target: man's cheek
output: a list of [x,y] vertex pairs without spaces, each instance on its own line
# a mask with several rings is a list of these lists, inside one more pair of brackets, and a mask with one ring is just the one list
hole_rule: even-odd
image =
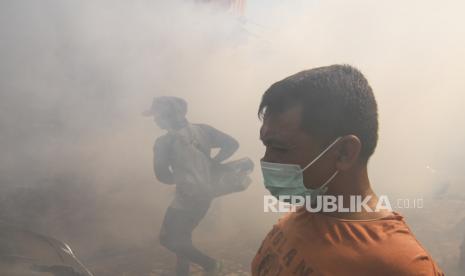
[[288,151],[282,151],[270,150],[265,153],[263,160],[263,161],[275,163],[294,164],[295,164],[295,160],[292,155],[290,155]]

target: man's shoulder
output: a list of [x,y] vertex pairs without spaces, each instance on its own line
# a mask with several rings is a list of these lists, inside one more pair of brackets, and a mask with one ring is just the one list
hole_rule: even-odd
[[157,137],[154,143],[154,148],[164,148],[170,145],[172,141],[172,137],[171,136],[169,133],[166,133],[162,135],[158,137]]
[[365,256],[374,266],[378,266],[377,271],[386,271],[390,275],[444,275],[430,254],[417,239],[404,220],[399,218],[404,218],[399,214],[394,211],[393,219],[386,219],[381,228],[383,233],[384,238],[367,249]]
[[216,130],[215,128],[207,124],[201,123],[191,123],[191,127],[195,129],[206,133],[210,133]]
[[265,239],[273,238],[274,235],[279,232],[281,236],[282,235],[286,235],[289,231],[283,231],[283,230],[294,227],[292,224],[295,219],[296,213],[290,212],[289,212],[280,217],[273,225],[271,229],[268,233],[266,238]]
[[205,128],[203,129],[209,128],[213,128],[213,127],[207,124],[201,123],[191,123],[191,126],[201,128]]
[[380,248],[380,251],[383,251],[382,254],[373,253],[366,256],[367,260],[367,265],[375,266],[375,271],[384,272],[388,275],[397,275],[401,276],[414,275],[425,275],[430,276],[436,275],[440,276],[444,274],[430,255],[424,250],[420,250],[416,252],[407,250],[407,253],[404,253],[406,248],[399,247],[395,248],[387,249]]
[[217,136],[219,131],[215,128],[209,125],[201,123],[191,123],[191,129],[193,132],[195,136],[200,142],[206,146],[207,145],[211,143],[215,140]]

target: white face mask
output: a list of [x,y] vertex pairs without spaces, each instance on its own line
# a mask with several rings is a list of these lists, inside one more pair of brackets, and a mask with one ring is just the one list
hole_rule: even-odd
[[265,187],[269,190],[271,194],[279,199],[280,196],[304,196],[311,196],[312,202],[316,200],[316,196],[325,194],[327,190],[327,185],[335,178],[339,171],[337,171],[324,183],[320,187],[313,189],[305,187],[303,180],[303,172],[317,161],[343,137],[339,137],[325,149],[314,159],[302,169],[299,165],[291,164],[274,163],[261,161],[261,165]]

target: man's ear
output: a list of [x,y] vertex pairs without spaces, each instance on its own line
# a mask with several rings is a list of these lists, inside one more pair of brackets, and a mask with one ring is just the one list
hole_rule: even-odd
[[337,146],[339,156],[337,160],[336,166],[338,170],[343,171],[350,169],[352,166],[358,162],[361,150],[361,141],[357,136],[353,135],[346,135],[340,140]]

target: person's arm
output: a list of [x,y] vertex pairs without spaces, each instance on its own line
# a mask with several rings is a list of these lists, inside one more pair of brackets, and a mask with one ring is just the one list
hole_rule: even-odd
[[170,150],[168,142],[165,137],[161,137],[156,140],[153,151],[154,152],[153,161],[153,167],[156,178],[161,182],[165,184],[174,184],[174,178],[173,173],[170,167],[169,156],[169,150]]
[[215,161],[220,163],[232,156],[236,152],[239,147],[239,144],[236,139],[227,134],[220,131],[210,126],[206,125],[201,126],[207,131],[210,138],[210,148],[219,148],[219,152],[212,159]]

